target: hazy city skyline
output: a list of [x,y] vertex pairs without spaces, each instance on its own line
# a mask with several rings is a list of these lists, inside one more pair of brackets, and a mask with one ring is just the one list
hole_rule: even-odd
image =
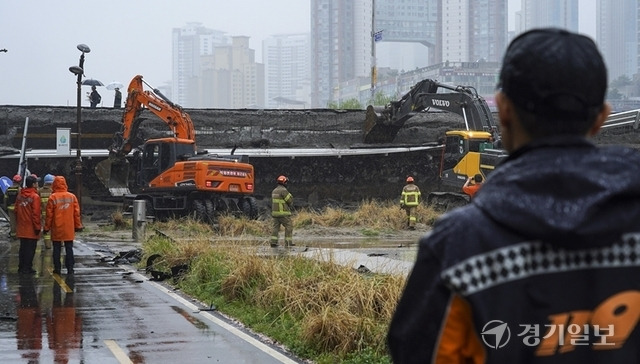
[[[256,60],[262,61],[261,45],[264,39],[276,34],[310,32],[309,1],[272,0],[268,1],[244,0],[234,2],[215,0],[186,0],[179,2],[168,0],[141,0],[133,2],[117,0],[106,3],[98,3],[70,0],[60,3],[43,0],[35,0],[28,2],[2,2],[0,8],[0,49],[8,49],[7,53],[0,53],[0,81],[4,87],[0,91],[0,104],[76,106],[76,92],[75,77],[67,69],[78,64],[80,53],[76,48],[76,44],[85,43],[92,49],[85,59],[85,77],[98,79],[106,85],[114,80],[126,84],[139,73],[154,87],[161,87],[171,81],[172,54],[171,43],[171,31],[192,22],[199,22],[205,27],[226,32],[229,36],[240,35],[250,36],[250,47],[256,50]],[[595,37],[595,0],[581,0],[581,5],[591,14],[582,13],[580,31]],[[513,12],[520,8],[520,0],[509,0],[509,29],[513,28]],[[113,92],[100,87],[104,107],[113,105]],[[84,97],[90,87],[82,86],[83,105],[88,105]]]
[[[159,87],[170,81],[172,69],[172,29],[181,27],[191,22],[201,22],[205,27],[225,31],[229,35],[244,35],[250,37],[250,47],[256,50],[256,57],[261,59],[261,40],[274,34],[304,32],[309,32],[309,1],[271,0],[244,0],[232,1],[210,0],[152,0],[93,2],[74,0],[55,2],[44,0],[18,1],[4,1],[0,3],[0,49],[7,49],[7,53],[0,53],[0,82],[3,86],[0,92],[0,105],[76,105],[76,88],[74,75],[67,68],[78,65],[80,54],[76,47],[80,42],[88,45],[92,50],[85,58],[85,76],[102,81],[105,85],[117,80],[126,86],[135,75],[139,74],[154,87]],[[99,86],[104,106],[112,106],[114,93]],[[83,95],[90,87],[82,86],[83,105],[87,104]]]

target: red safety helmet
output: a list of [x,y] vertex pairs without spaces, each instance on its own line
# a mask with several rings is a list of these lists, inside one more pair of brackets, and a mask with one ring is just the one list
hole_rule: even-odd
[[277,178],[277,182],[280,184],[286,184],[288,182],[288,178],[286,176],[282,175]]
[[22,181],[22,177],[18,174],[17,174],[13,176],[12,181],[18,183]]
[[408,183],[412,183],[414,182],[414,178],[412,176],[408,176],[410,177],[407,177],[406,182]]

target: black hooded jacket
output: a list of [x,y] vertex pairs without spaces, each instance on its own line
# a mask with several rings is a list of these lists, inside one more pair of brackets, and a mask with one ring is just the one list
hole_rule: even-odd
[[418,257],[389,329],[388,342],[394,363],[454,362],[460,363],[640,363],[640,175],[640,154],[637,150],[621,147],[597,147],[583,138],[557,137],[531,144],[513,153],[490,176],[470,204],[444,215],[420,242]]

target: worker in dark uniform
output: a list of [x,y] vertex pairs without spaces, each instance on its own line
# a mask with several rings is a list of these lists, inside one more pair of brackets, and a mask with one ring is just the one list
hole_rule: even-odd
[[270,243],[271,247],[277,247],[278,245],[280,227],[283,226],[285,230],[285,247],[290,247],[295,245],[293,242],[293,224],[292,220],[293,196],[287,189],[288,178],[282,175],[277,178],[277,186],[272,192],[272,209],[273,225]]
[[122,94],[118,87],[115,88],[114,104],[114,108],[121,108],[122,96]]
[[496,96],[503,145],[509,156],[490,174],[469,204],[449,212],[437,220],[431,232],[420,240],[417,257],[389,327],[388,340],[390,354],[394,363],[640,363],[640,150],[620,146],[597,146],[589,139],[596,135],[610,113],[611,107],[605,100],[608,85],[606,64],[594,41],[586,36],[560,29],[531,29],[517,36],[510,44],[503,59]]
[[414,178],[410,175],[406,180],[406,184],[403,188],[401,196],[400,203],[401,208],[405,210],[407,218],[407,228],[411,230],[415,230],[415,226],[417,221],[416,211],[421,199],[421,194],[420,190],[417,185],[414,184]]
[[16,238],[16,227],[15,202],[20,190],[22,178],[18,173],[12,179],[13,184],[5,190],[4,199],[4,208],[7,213],[9,217],[10,229],[10,238]]
[[[43,186],[39,189],[40,199],[41,197],[42,215],[42,221],[43,221],[42,225],[44,226],[44,221],[46,214],[46,206],[49,198],[52,192],[52,185],[55,177],[51,174],[46,174],[43,181]],[[43,234],[44,245],[45,249],[51,249],[52,247],[51,233],[47,232],[46,234]]]

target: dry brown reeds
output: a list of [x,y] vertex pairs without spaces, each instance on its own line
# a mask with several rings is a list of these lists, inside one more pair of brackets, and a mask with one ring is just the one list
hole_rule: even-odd
[[[190,239],[172,240],[159,235],[144,243],[145,255],[162,254],[168,264],[181,264],[188,262],[190,270],[178,283],[183,290],[205,302],[214,302],[222,312],[227,307],[244,307],[247,321],[257,320],[249,311],[258,310],[265,323],[252,322],[252,326],[266,328],[264,333],[290,347],[296,347],[301,355],[316,353],[334,358],[328,361],[340,361],[348,355],[365,350],[375,355],[382,362],[387,361],[385,341],[387,328],[405,283],[404,275],[363,274],[334,260],[332,255],[310,259],[293,253],[281,255],[265,254],[265,248],[244,240],[226,240],[219,235],[231,237],[246,234],[265,236],[269,234],[270,220],[249,220],[223,215],[218,222],[218,231],[214,233],[211,227],[191,221],[181,221],[170,229],[188,230]],[[396,204],[366,201],[354,212],[327,207],[323,212],[301,211],[294,216],[296,226],[354,227],[365,226],[371,229],[390,230],[403,228],[406,217]],[[420,206],[417,212],[424,223],[431,223],[440,215],[429,208]],[[268,331],[270,327],[287,327],[287,330]],[[211,238],[212,234],[218,235],[213,243]]]
[[131,227],[131,226],[128,220],[124,218],[124,215],[122,211],[116,211],[111,214],[111,219],[115,230],[127,229]]
[[[376,201],[368,200],[360,203],[356,209],[352,211],[328,207],[319,212],[307,210],[299,211],[294,215],[294,227],[299,228],[311,226],[336,227],[364,227],[377,230],[399,230],[404,228],[406,224],[406,216],[403,210],[400,209],[398,203],[394,201]],[[418,221],[430,226],[441,213],[426,205],[419,205],[416,212],[418,217]]]
[[[388,275],[362,275],[351,268],[337,264],[330,259],[326,261],[310,259],[295,255],[288,255],[277,258],[260,255],[257,247],[231,241],[212,244],[207,240],[192,240],[184,242],[160,242],[155,249],[164,251],[168,265],[189,262],[190,270],[179,283],[184,291],[206,301],[213,301],[218,296],[225,302],[241,303],[246,307],[260,309],[276,320],[272,325],[279,326],[278,321],[293,317],[297,333],[293,334],[307,347],[322,353],[330,353],[338,357],[366,348],[384,356],[386,329],[404,284],[404,277]],[[153,244],[151,240],[145,244],[147,252]],[[277,339],[286,342],[286,337]]]

